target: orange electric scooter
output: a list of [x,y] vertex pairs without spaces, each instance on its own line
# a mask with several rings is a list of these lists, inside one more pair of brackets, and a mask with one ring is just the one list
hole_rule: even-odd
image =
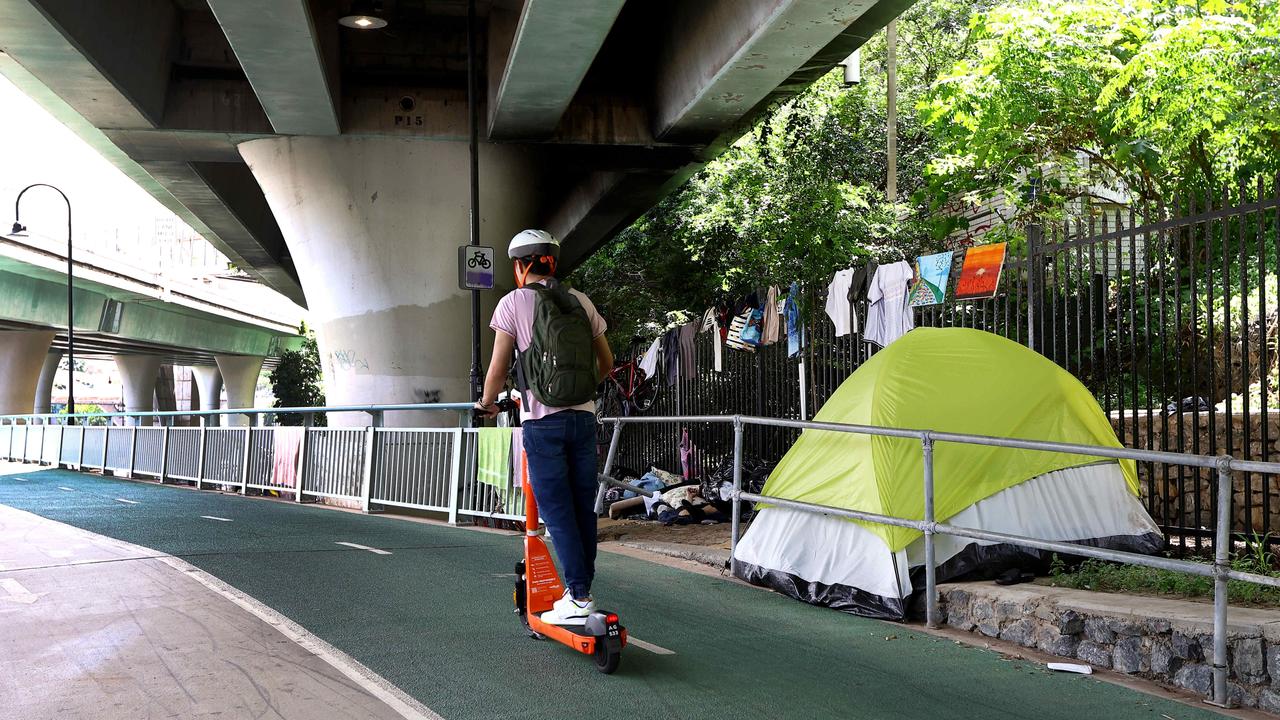
[[[598,671],[607,674],[613,673],[619,665],[622,650],[627,641],[627,633],[615,612],[597,611],[588,616],[582,625],[556,625],[542,621],[541,614],[551,609],[564,592],[564,587],[542,536],[536,502],[528,475],[527,464],[522,453],[520,466],[526,511],[523,559],[515,565],[514,610],[533,639],[552,639],[593,658]],[[499,410],[508,411],[516,407],[512,400],[499,401]]]

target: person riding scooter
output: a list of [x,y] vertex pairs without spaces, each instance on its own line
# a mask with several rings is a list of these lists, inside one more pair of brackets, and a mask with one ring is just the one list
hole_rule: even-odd
[[597,467],[595,401],[597,388],[613,365],[613,354],[604,335],[607,325],[587,295],[565,287],[555,278],[560,249],[558,240],[545,230],[523,230],[512,239],[507,255],[513,260],[517,288],[500,299],[489,326],[496,332],[491,360],[477,409],[490,418],[498,413],[496,399],[505,382],[515,355],[518,386],[521,392],[521,424],[528,474],[542,519],[549,530],[563,573],[566,587],[564,595],[541,619],[545,622],[563,625],[582,624],[597,608],[590,591],[595,572]]

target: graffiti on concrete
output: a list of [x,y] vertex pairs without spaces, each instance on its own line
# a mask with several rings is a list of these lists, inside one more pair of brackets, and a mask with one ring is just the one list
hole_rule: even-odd
[[418,398],[417,402],[422,403],[437,403],[441,402],[442,392],[438,389],[431,390],[421,389],[417,389],[415,392]]
[[369,366],[368,361],[351,350],[340,350],[330,352],[329,356],[330,364],[330,369],[332,372],[343,371],[349,372],[359,370],[368,370]]

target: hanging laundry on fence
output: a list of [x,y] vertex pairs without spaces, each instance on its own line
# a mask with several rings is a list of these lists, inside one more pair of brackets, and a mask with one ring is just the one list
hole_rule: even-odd
[[953,250],[940,253],[918,257],[916,265],[915,285],[910,289],[909,306],[914,307],[941,304],[944,300],[954,256]]
[[678,341],[680,366],[679,370],[681,378],[692,379],[697,376],[697,371],[695,347],[695,337],[700,325],[696,320],[678,327],[679,332]]
[[477,480],[492,487],[501,505],[505,508],[507,498],[510,493],[509,484],[512,474],[511,458],[512,454],[512,427],[484,427],[477,430]]
[[851,311],[851,303],[849,299],[849,294],[855,271],[854,267],[835,272],[829,285],[825,308],[826,313],[836,327],[835,337],[842,337],[858,331],[857,318]]
[[708,309],[705,313],[702,321],[701,332],[710,332],[712,336],[713,360],[713,370],[716,372],[723,372],[722,347],[722,336],[719,323],[717,310],[713,307]]
[[777,298],[779,290],[776,286],[770,286],[767,291],[765,304],[763,308],[763,333],[761,345],[770,345],[777,342],[780,338],[780,314],[777,302]]
[[741,338],[744,343],[753,347],[756,347],[762,344],[763,330],[763,310],[756,308],[746,311],[747,322],[741,333]]
[[993,297],[997,290],[1006,254],[1007,243],[995,243],[971,248],[967,251],[955,291],[955,299],[981,299]]
[[784,312],[787,324],[788,356],[793,357],[799,354],[804,347],[805,343],[804,329],[802,324],[799,300],[800,291],[798,283],[792,282],[784,305]]
[[754,352],[754,346],[745,342],[742,336],[743,331],[746,329],[752,309],[748,308],[735,316],[730,324],[728,333],[725,343],[729,348]]
[[907,306],[907,285],[914,275],[911,264],[904,260],[886,265],[881,265],[872,279],[868,294],[869,306],[863,339],[885,347],[914,327],[914,318]]
[[652,378],[656,376],[657,372],[659,356],[662,344],[662,336],[654,339],[652,343],[639,361],[638,366],[644,371],[646,378]]
[[665,365],[666,385],[670,387],[676,385],[679,377],[679,352],[680,332],[678,328],[673,328],[662,335],[662,354]]

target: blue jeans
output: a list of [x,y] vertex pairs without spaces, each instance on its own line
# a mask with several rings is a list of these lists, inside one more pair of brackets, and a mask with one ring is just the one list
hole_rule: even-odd
[[598,485],[595,414],[583,411],[564,410],[542,418],[522,423],[523,444],[527,458],[529,477],[540,515],[551,536],[566,584],[576,599],[583,599],[589,596],[594,573],[597,537],[597,519],[594,507]]

